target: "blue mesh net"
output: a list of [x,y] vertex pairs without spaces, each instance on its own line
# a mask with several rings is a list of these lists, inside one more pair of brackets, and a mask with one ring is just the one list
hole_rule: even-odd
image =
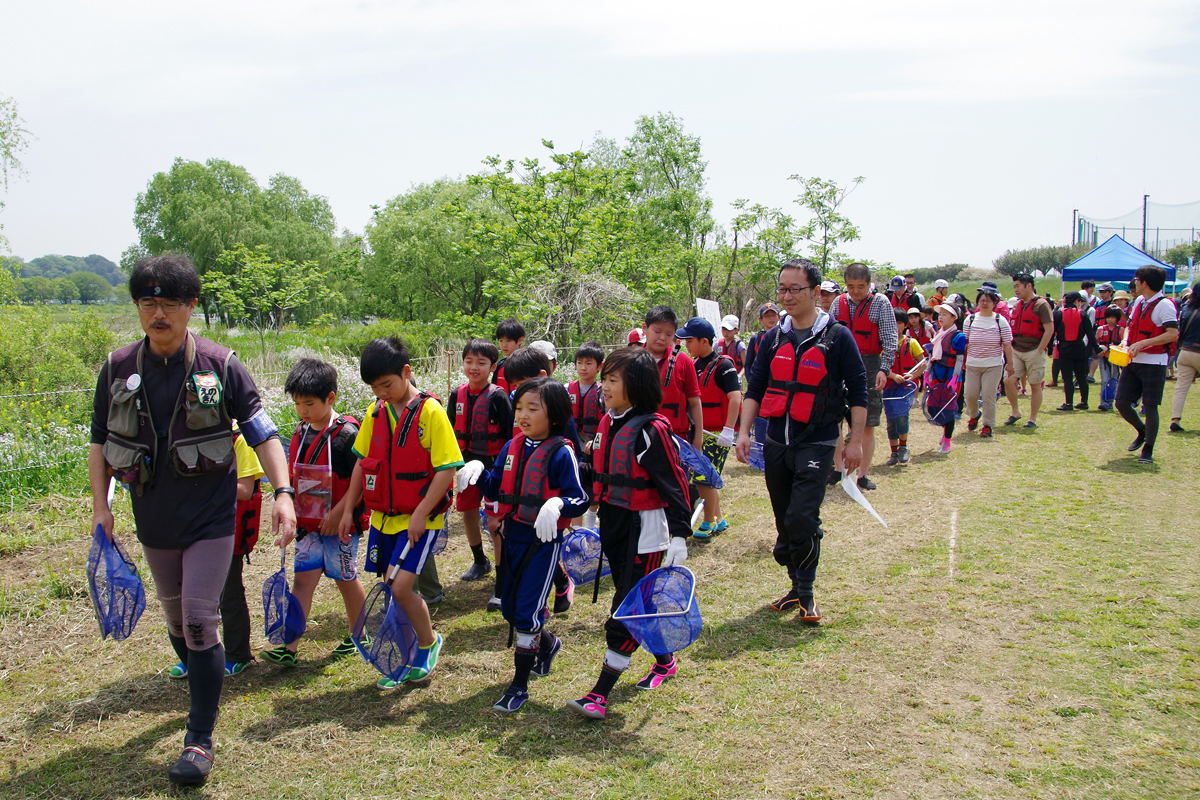
[[387,678],[397,680],[414,659],[418,645],[415,630],[398,604],[394,601],[390,587],[382,582],[373,587],[351,633],[351,637],[363,658]]
[[1111,406],[1115,401],[1119,379],[1116,377],[1110,377],[1103,385],[1101,389],[1101,402],[1102,404]]
[[888,385],[882,392],[882,397],[884,412],[888,418],[900,418],[908,415],[913,404],[916,394],[916,384],[910,381],[900,385],[890,381]]
[[131,634],[145,609],[146,603],[145,589],[134,563],[118,542],[107,537],[101,526],[97,525],[94,531],[93,542],[88,556],[87,571],[90,594],[102,639],[110,636],[117,641],[123,640]]
[[439,555],[444,552],[448,543],[448,531],[444,526],[442,529],[429,531],[429,533],[433,538],[429,555],[434,556]]
[[691,645],[700,635],[702,624],[698,603],[694,593],[695,583],[694,576],[688,568],[675,566],[656,569],[639,581],[622,602],[613,616],[625,625],[632,635],[644,649],[655,655],[664,655],[677,652]]
[[763,448],[763,443],[756,441],[752,441],[748,453],[748,460],[750,465],[761,471],[765,471],[765,460]]
[[710,460],[700,451],[678,436],[674,436],[681,461],[692,484],[701,484],[716,489],[723,489],[723,482],[719,473],[713,466]]
[[599,534],[595,530],[584,528],[577,528],[564,535],[561,556],[563,566],[574,584],[580,586],[588,584],[595,580],[597,567],[600,566],[600,578],[612,574],[607,561],[603,559]]
[[281,554],[281,569],[264,582],[262,591],[264,608],[265,635],[270,642],[276,645],[285,645],[296,641],[305,632],[307,624],[302,607],[297,599],[289,590],[287,579],[286,562],[287,551],[285,547]]
[[958,407],[956,385],[939,382],[931,385],[926,391],[922,406],[926,418],[931,424],[943,426],[954,420]]

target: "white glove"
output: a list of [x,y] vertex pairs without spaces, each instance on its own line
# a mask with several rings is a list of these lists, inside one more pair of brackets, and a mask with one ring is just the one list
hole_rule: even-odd
[[596,512],[590,509],[583,515],[583,527],[594,531],[598,531],[598,516]]
[[717,438],[717,445],[724,447],[731,447],[734,443],[736,436],[736,431],[730,427],[724,427]]
[[552,497],[545,501],[539,513],[534,527],[539,540],[543,542],[552,542],[558,532],[557,525],[565,502],[559,497]]
[[457,471],[457,488],[460,492],[466,490],[468,486],[474,485],[484,471],[484,464],[480,461],[474,460],[467,463]]
[[684,538],[675,536],[670,541],[662,562],[662,567],[668,567],[681,565],[688,557],[688,552],[686,542]]

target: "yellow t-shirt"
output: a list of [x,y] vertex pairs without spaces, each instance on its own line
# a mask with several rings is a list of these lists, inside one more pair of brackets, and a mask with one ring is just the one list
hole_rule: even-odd
[[254,479],[262,478],[265,474],[255,452],[245,441],[243,436],[237,435],[234,444],[238,480],[249,477]]
[[[463,466],[464,462],[456,437],[445,411],[439,403],[432,398],[423,405],[418,422],[418,433],[420,444],[430,453],[433,469],[438,472]],[[408,529],[410,514],[389,516],[377,511],[372,511],[370,525],[385,534],[396,534]],[[373,403],[365,415],[352,448],[360,460],[368,454],[373,430],[375,403]],[[433,530],[444,528],[445,523],[444,513],[428,517],[426,528]],[[398,414],[390,402],[387,406],[387,417],[390,430],[394,433],[398,422]]]

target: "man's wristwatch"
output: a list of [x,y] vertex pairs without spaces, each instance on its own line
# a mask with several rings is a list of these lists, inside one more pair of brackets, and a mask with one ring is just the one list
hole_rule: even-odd
[[295,488],[288,486],[278,487],[274,489],[274,496],[276,499],[282,494],[291,496],[294,500],[296,493]]

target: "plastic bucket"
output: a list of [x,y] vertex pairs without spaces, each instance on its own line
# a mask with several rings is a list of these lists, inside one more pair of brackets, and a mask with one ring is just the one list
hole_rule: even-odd
[[1108,361],[1115,366],[1122,367],[1128,366],[1131,362],[1131,357],[1126,349],[1118,345],[1113,345],[1109,347],[1108,356]]
[[695,579],[693,573],[685,567],[674,566],[657,569],[645,576],[634,586],[613,615],[614,619],[622,622],[641,646],[654,655],[665,655],[683,650],[697,640],[702,628],[702,621],[695,593]]

